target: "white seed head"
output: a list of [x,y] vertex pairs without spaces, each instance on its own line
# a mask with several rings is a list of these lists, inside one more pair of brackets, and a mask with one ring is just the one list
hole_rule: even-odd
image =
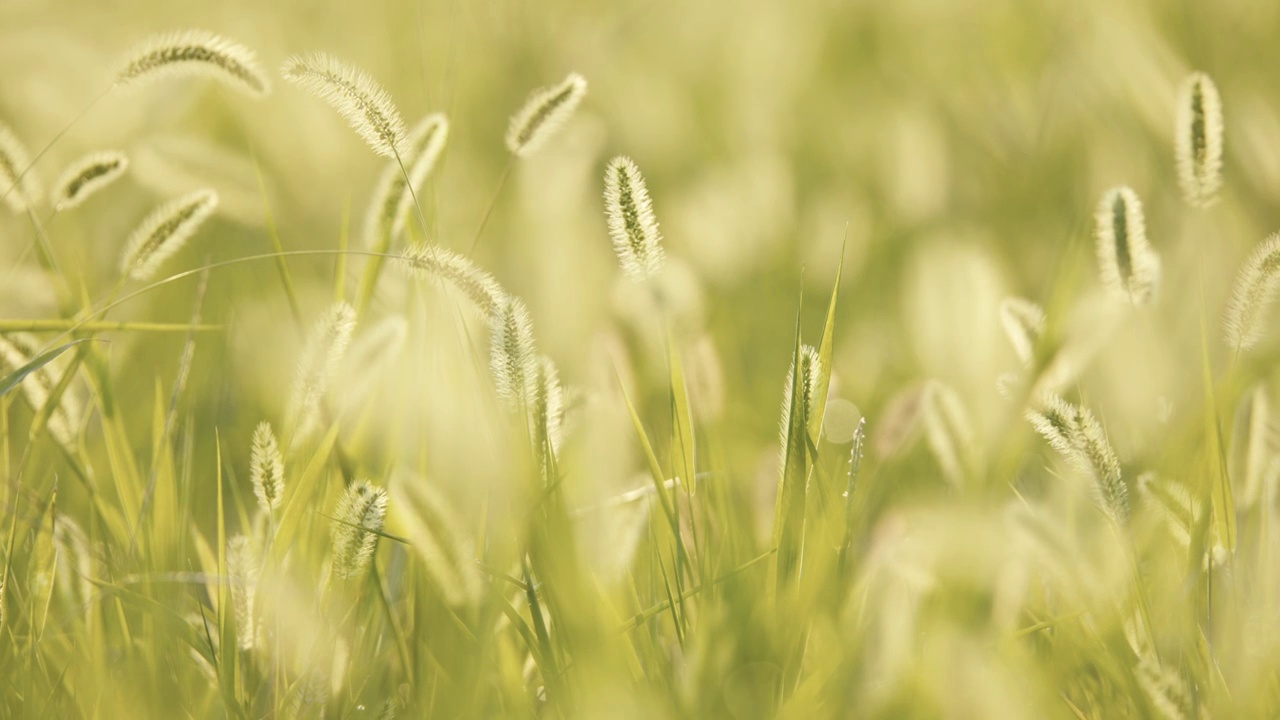
[[341,578],[354,578],[363,574],[372,560],[378,537],[376,533],[383,531],[387,505],[387,494],[385,490],[374,486],[367,480],[360,480],[347,487],[335,511],[332,536],[333,544],[332,555],[334,572]]
[[1006,334],[1019,360],[1028,365],[1033,361],[1035,348],[1043,333],[1046,320],[1045,312],[1035,302],[1017,297],[1007,297],[1000,304],[1000,319]]
[[328,312],[316,322],[304,346],[296,372],[287,416],[294,430],[294,443],[300,442],[309,436],[318,426],[321,403],[327,392],[329,385],[348,346],[356,323],[356,313],[350,305],[344,302],[338,302],[332,306]]
[[297,85],[328,104],[341,115],[377,154],[390,158],[397,158],[406,140],[405,122],[391,97],[373,77],[366,72],[324,52],[290,56],[282,66],[282,74],[286,80]]
[[263,421],[258,425],[253,434],[250,467],[250,473],[255,495],[261,508],[267,513],[280,507],[284,492],[284,461],[270,423]]
[[29,154],[25,146],[8,126],[0,123],[0,193],[4,202],[14,214],[22,213],[40,201],[43,195],[37,175],[31,165]]
[[973,425],[962,400],[954,390],[940,381],[933,380],[926,384],[923,401],[923,420],[927,444],[938,463],[946,480],[954,486],[962,485],[969,471],[970,456],[974,445]]
[[491,318],[490,365],[498,396],[512,409],[531,408],[537,389],[539,367],[532,322],[527,308],[523,302],[514,296],[509,295],[502,298]]
[[541,147],[571,117],[587,91],[587,81],[576,73],[570,73],[565,79],[556,85],[535,90],[521,108],[512,116],[505,139],[508,150],[518,157],[528,157]]
[[160,206],[147,216],[130,237],[120,264],[121,273],[138,280],[150,280],[165,260],[177,253],[215,210],[218,203],[217,193],[211,189],[201,189],[170,201]]
[[91,196],[112,183],[120,177],[128,170],[129,164],[128,158],[123,152],[111,150],[90,153],[81,157],[68,166],[54,184],[51,193],[51,201],[55,211],[64,211],[78,206]]
[[251,650],[255,646],[258,632],[255,608],[255,600],[260,570],[258,558],[249,538],[243,535],[236,535],[228,541],[226,561],[228,577],[237,632],[237,645],[242,650]]
[[[413,207],[413,197],[399,163],[393,160],[387,164],[379,178],[365,218],[364,233],[365,246],[376,252],[385,252],[404,231],[410,211]],[[448,135],[448,122],[443,114],[433,114],[424,119],[410,131],[402,159],[405,164],[414,192],[421,192],[422,186],[433,170],[444,148]]]
[[1208,75],[1197,72],[1189,76],[1181,85],[1178,92],[1175,137],[1175,154],[1179,182],[1185,200],[1192,206],[1207,207],[1215,202],[1223,181],[1222,172],[1224,141],[1223,109],[1216,86]]
[[1141,202],[1133,190],[1127,187],[1117,187],[1106,192],[1099,203],[1096,215],[1097,254],[1102,281],[1113,296],[1136,305],[1146,304],[1153,299],[1160,273],[1160,260],[1148,243]]
[[1225,314],[1224,321],[1227,345],[1237,352],[1254,348],[1263,339],[1266,316],[1280,289],[1280,233],[1276,233],[1254,248],[1239,270]]
[[637,283],[659,272],[664,258],[661,237],[646,184],[638,168],[630,158],[619,156],[610,161],[606,169],[604,195],[609,232],[623,271]]
[[130,87],[167,77],[204,75],[251,96],[262,96],[270,92],[270,82],[258,63],[254,53],[243,45],[205,30],[184,30],[155,35],[143,41],[120,63],[115,82],[116,87]]
[[432,278],[441,284],[458,290],[469,300],[474,309],[487,318],[496,312],[506,293],[492,276],[464,256],[437,245],[421,245],[405,251],[399,260],[413,274]]

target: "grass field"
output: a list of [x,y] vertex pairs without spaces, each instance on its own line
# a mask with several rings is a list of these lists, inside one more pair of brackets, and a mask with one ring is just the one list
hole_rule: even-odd
[[904,0],[900,2],[380,0],[368,3],[15,0],[0,13],[0,686],[2,718],[1280,718],[1280,330],[1272,305],[1279,291],[1280,80],[1274,71],[1280,6],[1259,0],[1208,3]]

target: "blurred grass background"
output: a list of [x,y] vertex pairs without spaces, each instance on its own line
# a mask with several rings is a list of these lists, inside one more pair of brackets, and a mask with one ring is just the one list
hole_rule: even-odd
[[[969,568],[937,612],[947,619],[922,638],[902,606],[923,602],[910,576],[858,607],[876,620],[856,636],[872,649],[843,669],[867,692],[843,705],[880,717],[1071,717],[1057,698],[1072,659],[1088,666],[1091,649],[1047,651],[1054,661],[1022,667],[965,635],[964,610],[987,615],[1001,600],[981,583],[1005,576],[995,550],[1008,541],[991,527],[1012,486],[1031,497],[1054,497],[1055,474],[1013,405],[996,392],[996,377],[1019,366],[999,327],[998,303],[1009,294],[1030,297],[1074,329],[1111,328],[1076,388],[1104,420],[1126,468],[1189,475],[1202,437],[1201,316],[1217,370],[1229,363],[1218,322],[1236,266],[1255,243],[1280,225],[1280,80],[1272,70],[1280,7],[1270,2],[1022,2],[991,0],[636,2],[438,0],[353,3],[8,0],[0,9],[0,116],[38,150],[109,85],[116,59],[143,36],[173,28],[204,27],[250,45],[272,73],[288,54],[322,48],[366,68],[385,85],[409,120],[444,111],[452,123],[446,156],[420,197],[432,241],[465,253],[508,162],[501,134],[529,91],[577,70],[591,83],[583,108],[544,152],[515,166],[473,257],[530,305],[542,350],[556,360],[582,411],[569,485],[581,505],[637,486],[646,468],[617,397],[616,370],[659,436],[667,432],[665,342],[656,307],[619,276],[604,224],[601,173],[610,156],[628,154],[644,169],[671,260],[661,290],[687,364],[697,412],[713,437],[707,469],[748,499],[761,543],[766,542],[777,480],[778,404],[792,353],[798,303],[806,342],[816,342],[844,246],[831,397],[850,403],[823,449],[846,458],[853,419],[866,413],[883,484],[865,514],[870,547],[923,553],[919,566]],[[268,252],[267,207],[287,250],[354,248],[380,163],[331,110],[276,78],[272,95],[253,102],[204,81],[106,97],[52,147],[38,168],[46,179],[83,151],[114,146],[131,153],[129,190],[93,200],[92,213],[57,218],[49,233],[71,276],[95,299],[112,289],[122,239],[151,207],[180,192],[211,185],[223,198],[218,218],[166,271]],[[512,470],[484,439],[485,410],[468,408],[458,379],[474,375],[468,326],[443,302],[388,269],[361,336],[383,318],[406,313],[409,352],[382,357],[376,342],[345,367],[342,394],[354,409],[381,398],[349,439],[368,469],[418,455],[474,528],[487,492],[504,489]],[[302,335],[291,321],[275,264],[264,260],[211,274],[204,319],[228,326],[225,338],[200,343],[184,406],[193,418],[191,464],[207,478],[218,446],[246,449],[229,472],[247,497],[243,460],[256,421],[281,414]],[[1130,184],[1145,201],[1148,232],[1166,267],[1158,304],[1151,312],[1117,321],[1101,311],[1091,237],[1094,205],[1106,188]],[[1189,211],[1178,196],[1172,149],[1175,87],[1193,69],[1210,73],[1222,93],[1226,116],[1226,181],[1222,199],[1210,212]],[[957,500],[925,449],[886,435],[892,401],[933,377],[956,389],[971,413],[975,452],[990,475]],[[184,337],[117,334],[107,351],[134,451],[149,456],[157,382],[172,384]],[[668,664],[662,692],[633,692],[673,715],[754,717],[778,709],[731,690],[709,699],[703,656]],[[55,317],[52,291],[35,262],[17,260],[32,238],[26,218],[0,217],[0,253],[9,268],[0,296],[4,317]],[[1276,707],[1274,628],[1222,651],[1263,688],[1235,708],[1244,714]],[[337,262],[331,257],[289,258],[309,323],[333,300]],[[176,283],[123,305],[112,317],[188,322],[195,282]],[[1279,346],[1272,341],[1227,384],[1224,414],[1247,379],[1268,379]],[[1086,717],[1145,717],[1150,710],[1086,689]],[[213,486],[193,485],[191,519],[209,536],[215,527]],[[732,604],[706,616],[703,632],[769,625],[734,617]],[[1125,574],[1097,535],[1082,539],[1117,584]],[[739,656],[728,684],[752,685],[762,668]],[[363,262],[349,260],[346,287],[352,292]],[[436,708],[483,713],[455,698]],[[813,650],[844,659],[847,648]],[[911,681],[931,689],[913,700]],[[84,502],[68,489],[68,508]]]

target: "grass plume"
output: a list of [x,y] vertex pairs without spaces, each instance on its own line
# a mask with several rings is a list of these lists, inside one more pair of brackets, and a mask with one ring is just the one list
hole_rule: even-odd
[[122,151],[106,150],[87,154],[79,158],[68,166],[55,182],[51,190],[51,200],[54,210],[61,212],[78,206],[99,191],[116,181],[129,169],[129,159]]
[[202,189],[172,200],[153,210],[134,231],[127,242],[120,264],[121,273],[136,280],[146,281],[152,279],[166,259],[179,251],[216,209],[218,202],[218,194],[210,189]]
[[270,92],[271,87],[267,76],[258,63],[252,50],[241,44],[206,30],[194,29],[169,32],[152,36],[141,42],[121,63],[115,77],[115,87],[134,87],[168,77],[193,76],[208,76],[250,96],[259,97]]
[[1145,305],[1153,299],[1159,279],[1161,266],[1159,258],[1148,242],[1142,205],[1136,193],[1128,187],[1118,187],[1107,191],[1099,202],[1096,214],[1096,245],[1100,274],[1103,283],[1112,296],[1136,305]]
[[343,117],[377,154],[390,158],[399,158],[406,139],[406,127],[401,115],[389,93],[369,73],[325,52],[313,52],[307,54],[289,56],[281,70],[283,77],[329,105]]
[[577,73],[571,73],[558,84],[533,91],[525,103],[511,118],[505,140],[508,150],[517,157],[527,157],[532,155],[548,141],[571,117],[587,92],[587,81]]
[[384,489],[374,486],[367,480],[361,479],[347,487],[335,510],[332,534],[332,559],[334,573],[339,577],[349,579],[359,577],[366,572],[373,558],[379,533],[382,532],[387,510],[387,494]]
[[1175,135],[1175,156],[1180,187],[1187,203],[1196,207],[1207,207],[1215,202],[1223,181],[1222,170],[1224,146],[1223,110],[1217,87],[1208,75],[1198,72],[1185,79],[1178,89]]
[[1239,269],[1231,295],[1226,308],[1224,322],[1226,342],[1236,353],[1253,349],[1264,337],[1266,316],[1280,289],[1280,233],[1274,233],[1254,248]]

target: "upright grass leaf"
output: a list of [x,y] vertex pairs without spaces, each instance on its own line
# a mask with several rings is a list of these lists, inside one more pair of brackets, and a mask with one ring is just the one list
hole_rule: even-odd
[[836,322],[836,311],[845,254],[845,246],[842,242],[840,257],[828,307],[821,341],[818,348],[819,370],[816,380],[811,416],[808,421],[808,431],[815,445],[821,436],[830,386]]

